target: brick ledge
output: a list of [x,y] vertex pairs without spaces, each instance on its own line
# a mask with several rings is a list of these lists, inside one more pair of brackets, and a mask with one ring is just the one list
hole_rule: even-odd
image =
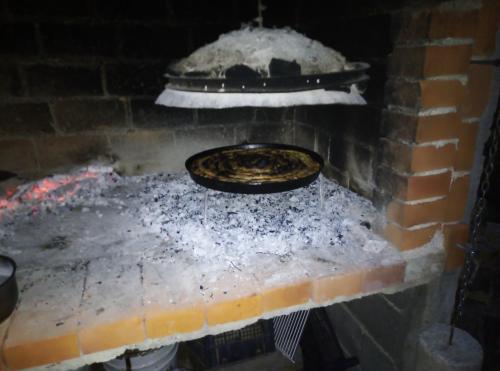
[[[352,291],[344,295],[335,295],[335,290],[344,285],[333,285],[332,297],[321,302],[315,301],[311,297],[307,302],[280,308],[272,311],[260,313],[259,315],[209,327],[205,322],[200,329],[186,333],[178,333],[173,335],[152,339],[148,338],[141,342],[133,343],[110,349],[82,355],[78,358],[63,360],[59,363],[43,365],[30,365],[39,369],[61,369],[76,368],[90,363],[107,361],[121,354],[127,349],[148,349],[181,341],[190,340],[212,334],[217,334],[225,331],[239,329],[260,319],[265,319],[293,312],[297,310],[314,308],[352,300],[365,296],[377,293],[392,293],[404,290],[411,287],[427,283],[442,273],[444,258],[441,237],[437,236],[432,242],[425,247],[410,251],[401,253],[401,260],[385,266],[367,267],[353,271],[345,271],[341,274],[336,274],[329,276],[334,280],[344,280],[354,273],[360,275],[360,285],[353,287]],[[372,281],[368,282],[373,285],[373,279],[381,281],[370,289],[365,286],[363,291],[363,282],[368,278]],[[312,297],[320,277],[324,280],[325,276],[312,278]],[[3,359],[8,360],[8,349],[4,349]]]

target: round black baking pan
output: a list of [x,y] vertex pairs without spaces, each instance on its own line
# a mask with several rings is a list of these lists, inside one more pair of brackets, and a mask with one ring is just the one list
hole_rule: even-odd
[[18,300],[18,289],[15,275],[16,273],[16,263],[9,257],[0,255],[0,323],[10,316],[14,309]]
[[249,77],[245,78],[211,78],[207,77],[202,74],[182,74],[176,71],[169,70],[165,76],[169,79],[168,88],[176,90],[199,92],[244,93],[272,93],[302,91],[318,89],[345,91],[349,91],[351,85],[365,82],[370,78],[366,73],[370,66],[364,62],[351,62],[351,69],[325,74],[303,75],[277,76],[266,78]]
[[[253,143],[251,144],[242,144],[215,148],[198,153],[192,156],[186,160],[185,166],[194,182],[208,188],[229,193],[258,194],[275,193],[287,191],[306,186],[316,180],[324,164],[323,158],[315,152],[301,147],[290,145],[274,143]],[[240,182],[231,182],[205,177],[195,174],[192,170],[193,162],[201,157],[217,154],[225,150],[240,149],[254,149],[257,148],[284,149],[298,151],[308,155],[319,165],[319,170],[307,176],[296,179],[277,182],[269,182],[249,181],[244,183]]]

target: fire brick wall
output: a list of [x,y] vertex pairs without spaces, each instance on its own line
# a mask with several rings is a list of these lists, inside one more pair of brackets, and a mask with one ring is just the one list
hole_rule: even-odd
[[491,85],[493,68],[488,62],[495,51],[495,38],[500,26],[500,4],[497,0],[477,3],[449,3],[417,11],[403,12],[393,15],[394,48],[388,59],[388,79],[386,91],[386,106],[382,114],[379,159],[375,177],[377,186],[374,198],[385,208],[387,219],[386,237],[402,250],[410,254],[429,243],[436,233],[442,233],[446,257],[444,273],[439,282],[391,295],[376,295],[329,307],[328,312],[343,345],[350,354],[358,356],[364,370],[414,370],[418,360],[415,356],[416,339],[422,328],[436,322],[449,323],[460,266],[463,262],[463,253],[456,244],[467,242],[469,225],[464,224],[472,167],[475,155],[481,158],[475,149],[479,125],[488,103],[494,96]]
[[[467,237],[467,227],[459,222],[464,220],[472,165],[475,153],[475,146],[480,117],[491,95],[492,65],[477,63],[486,59],[494,50],[494,41],[499,18],[490,21],[492,11],[497,15],[498,2],[484,1],[480,6],[470,8],[443,6],[419,13],[403,14],[394,18],[395,47],[390,59],[388,70],[389,78],[386,91],[386,108],[383,114],[380,164],[377,175],[379,197],[387,206],[387,237],[403,250],[409,250],[429,242],[437,231],[443,232],[448,250],[447,268],[451,269],[460,265],[463,257],[461,253],[452,248],[450,241],[464,241]],[[485,32],[485,26],[489,21],[489,30]]]
[[[198,47],[217,38],[219,34],[239,27],[240,23],[255,18],[255,5],[233,1],[219,1],[217,6],[204,2],[151,0],[146,3],[138,1],[82,1],[68,2],[53,0],[42,3],[32,1],[2,0],[0,10],[0,82],[0,169],[8,170],[28,176],[42,175],[63,168],[88,162],[97,158],[117,161],[124,171],[135,172],[179,167],[184,157],[199,147],[222,143],[231,143],[237,140],[233,129],[222,126],[227,123],[256,122],[267,119],[267,112],[258,115],[251,109],[221,112],[187,110],[154,106],[154,100],[161,91],[166,80],[163,76],[169,63],[173,60],[187,55]],[[187,151],[185,143],[195,143]]]
[[172,0],[133,1],[129,2],[85,0],[70,3],[58,0],[51,0],[42,4],[31,1],[1,0],[0,15],[0,106],[0,168],[30,177],[40,176],[97,159],[112,162],[124,173],[182,170],[185,158],[205,148],[248,141],[293,143],[317,150],[332,164],[328,173],[367,197],[373,197],[375,160],[384,92],[386,58],[391,49],[389,13],[397,9],[386,9],[375,3],[369,7],[339,4],[334,16],[324,11],[322,2],[297,0],[285,4],[270,1],[264,14],[265,26],[291,26],[307,35],[341,51],[350,60],[361,60],[371,63],[370,80],[366,95],[370,107],[346,107],[244,108],[217,110],[191,110],[156,106],[153,102],[167,80],[162,76],[170,62],[217,38],[219,34],[235,29],[256,17],[256,1],[222,0],[210,3]]

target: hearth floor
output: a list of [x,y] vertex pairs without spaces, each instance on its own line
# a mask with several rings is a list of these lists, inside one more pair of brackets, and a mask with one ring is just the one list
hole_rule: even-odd
[[[233,196],[205,190],[193,184],[186,175],[122,178],[108,170],[98,168],[77,172],[88,176],[59,178],[59,186],[46,188],[42,198],[32,197],[33,185],[17,195],[19,200],[2,209],[0,228],[0,253],[13,257],[18,264],[19,304],[12,316],[0,326],[0,370],[32,368],[73,369],[86,364],[112,359],[128,348],[146,349],[242,327],[259,319],[347,300],[383,291],[392,292],[428,280],[441,269],[442,255],[434,245],[420,250],[419,254],[402,253],[373,233],[371,226],[377,226],[376,213],[366,201],[324,178],[304,189],[273,196]],[[228,204],[240,208],[243,220],[227,209]],[[263,220],[253,220],[251,227],[240,224],[257,214]],[[273,220],[273,215],[286,215],[285,219]],[[285,230],[281,234],[273,229],[273,224]],[[322,188],[323,202],[316,196]],[[210,206],[205,212],[204,197]],[[315,207],[320,218],[311,221],[316,212]],[[296,230],[286,225],[302,226]],[[225,238],[237,239],[230,243]]]

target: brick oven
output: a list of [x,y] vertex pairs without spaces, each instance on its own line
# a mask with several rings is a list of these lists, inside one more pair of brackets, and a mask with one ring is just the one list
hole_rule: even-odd
[[[345,353],[358,356],[362,370],[412,370],[417,361],[417,335],[429,324],[449,322],[464,252],[456,246],[468,240],[470,210],[475,198],[483,144],[492,120],[483,114],[493,97],[494,76],[499,74],[488,61],[495,51],[495,34],[500,23],[498,1],[405,1],[392,5],[385,1],[337,3],[334,15],[319,1],[294,0],[285,4],[269,0],[263,17],[266,27],[290,27],[343,53],[350,60],[366,61],[370,66],[365,106],[327,105],[187,109],[154,105],[154,101],[164,88],[166,65],[256,17],[257,2],[225,0],[208,2],[166,0],[136,1],[46,1],[2,0],[0,11],[0,178],[0,197],[7,199],[15,186],[91,164],[103,164],[120,176],[184,172],[184,161],[193,154],[214,147],[249,142],[276,142],[301,146],[319,153],[326,160],[322,175],[373,204],[379,221],[375,231],[395,253],[358,267],[344,266],[334,274],[315,260],[286,267],[297,275],[266,286],[262,271],[258,279],[247,280],[239,269],[217,275],[223,286],[213,302],[191,294],[198,286],[196,267],[185,272],[172,270],[176,281],[168,283],[166,271],[157,276],[137,264],[124,273],[113,265],[122,255],[118,246],[115,260],[90,264],[72,271],[54,269],[53,277],[75,289],[66,302],[38,272],[30,259],[28,266],[19,265],[20,301],[14,314],[0,325],[0,371],[37,367],[71,369],[116,357],[129,348],[147,349],[243,327],[253,322],[302,309],[325,307]],[[122,273],[130,290],[115,307],[101,309],[101,296],[119,286]],[[62,316],[35,308],[46,299],[44,292],[61,307]],[[99,279],[100,271],[117,272],[116,279],[103,284]],[[171,306],[170,295],[184,304],[179,307]],[[225,296],[236,279],[239,289]],[[9,255],[9,246],[0,245],[0,253]],[[152,310],[146,303],[157,300],[161,303]]]

